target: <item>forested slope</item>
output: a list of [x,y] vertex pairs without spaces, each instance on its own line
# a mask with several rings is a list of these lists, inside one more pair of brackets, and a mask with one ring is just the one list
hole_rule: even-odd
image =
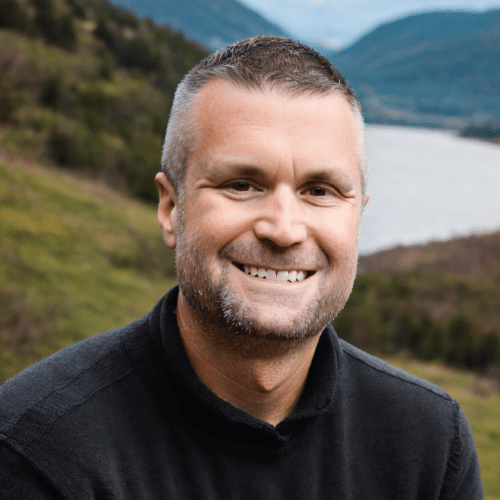
[[145,200],[156,200],[156,191],[153,179],[160,166],[161,147],[175,87],[185,73],[206,55],[205,51],[184,39],[183,35],[155,25],[151,20],[142,20],[102,0],[0,0],[0,138],[0,148],[15,157],[46,161],[99,179]]

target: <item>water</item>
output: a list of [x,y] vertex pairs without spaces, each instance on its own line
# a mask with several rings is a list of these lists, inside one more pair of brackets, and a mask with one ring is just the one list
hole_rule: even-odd
[[449,132],[373,125],[367,127],[366,141],[370,168],[369,187],[371,198],[364,212],[361,226],[360,253],[368,253],[400,244],[411,244],[500,229],[500,146],[476,140],[460,138]]

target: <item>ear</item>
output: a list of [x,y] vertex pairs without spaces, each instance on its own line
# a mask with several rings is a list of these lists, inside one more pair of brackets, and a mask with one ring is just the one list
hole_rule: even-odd
[[370,198],[370,192],[367,190],[365,193],[364,198],[362,202],[362,205],[363,209],[364,209]]
[[159,201],[157,214],[159,223],[165,243],[170,249],[175,249],[176,243],[177,211],[178,213],[177,202],[177,195],[172,185],[163,172],[160,172],[156,175],[155,180],[159,193]]

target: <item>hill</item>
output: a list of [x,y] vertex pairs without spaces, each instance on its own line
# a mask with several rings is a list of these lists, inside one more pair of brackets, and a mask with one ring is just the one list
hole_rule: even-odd
[[330,59],[341,69],[357,91],[364,107],[367,119],[372,122],[434,126],[461,129],[471,124],[478,125],[500,122],[500,102],[497,94],[500,81],[500,9],[484,12],[433,12],[411,16],[381,25],[348,48],[338,53],[330,53]]
[[270,22],[257,12],[247,7],[236,0],[191,0],[187,2],[176,2],[172,0],[115,0],[114,3],[126,8],[142,17],[150,17],[157,23],[166,24],[175,30],[181,31],[188,38],[195,41],[210,51],[214,51],[233,42],[258,35],[273,34],[279,36],[290,36],[281,28],[275,24]]
[[469,236],[448,241],[396,248],[361,257],[359,263],[359,272],[352,295],[345,308],[334,323],[341,336],[365,350],[385,355],[407,352],[420,359],[443,361],[450,365],[478,370],[498,370],[500,363],[500,232],[490,234]]
[[160,167],[161,147],[175,87],[187,71],[208,53],[187,40],[182,35],[137,17],[102,0],[1,0],[0,6],[0,149],[35,160],[49,161],[59,166],[99,179],[145,200],[156,200],[156,189],[152,179]]
[[0,383],[35,361],[88,336],[124,325],[146,313],[175,281],[174,256],[164,245],[156,219],[156,210],[138,201],[127,198],[103,186],[55,170],[4,158],[0,162],[0,310]]

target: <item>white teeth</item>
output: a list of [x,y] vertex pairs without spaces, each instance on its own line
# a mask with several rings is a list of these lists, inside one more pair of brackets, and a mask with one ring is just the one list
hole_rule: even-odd
[[266,277],[266,279],[272,280],[276,280],[277,276],[276,271],[272,270],[267,270]]
[[288,281],[288,271],[279,271],[277,274],[277,280],[280,281]]
[[301,281],[305,279],[306,275],[304,271],[276,271],[271,269],[267,270],[264,268],[258,268],[254,266],[250,266],[244,265],[243,267],[246,274],[256,277],[263,278],[270,280],[276,281],[289,282]]

